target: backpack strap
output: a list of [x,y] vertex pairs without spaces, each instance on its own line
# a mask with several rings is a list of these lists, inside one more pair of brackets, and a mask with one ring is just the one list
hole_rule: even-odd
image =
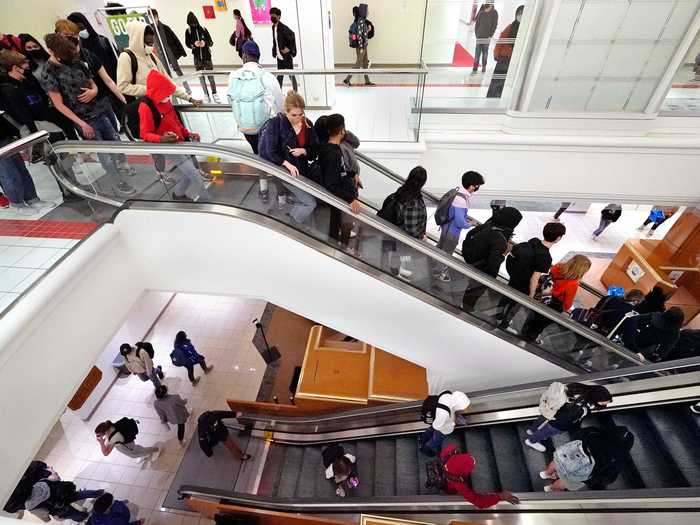
[[138,63],[136,55],[129,49],[125,49],[125,53],[130,57],[130,61],[132,77],[131,83],[132,85],[136,84],[136,76],[138,68]]
[[154,101],[150,98],[146,96],[142,100],[148,106],[152,113],[155,128],[158,129],[162,121],[161,113],[156,106]]
[[436,410],[437,412],[437,408],[441,408],[446,411],[451,415],[452,413],[451,409],[447,406],[443,404],[438,402],[436,405]]

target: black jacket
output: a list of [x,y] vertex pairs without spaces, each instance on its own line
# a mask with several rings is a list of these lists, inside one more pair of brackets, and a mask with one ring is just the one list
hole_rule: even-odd
[[164,43],[171,52],[175,60],[186,57],[186,52],[182,44],[179,39],[171,28],[161,22],[159,22],[157,27],[160,34],[161,39],[164,39]]
[[[190,12],[187,17],[188,27],[185,34],[185,45],[192,50],[193,57],[197,60],[202,61],[211,61],[211,51],[210,49],[213,45],[213,41],[207,29],[200,25],[194,13]],[[194,47],[194,42],[198,41],[201,40],[205,42],[205,47]],[[190,23],[197,23],[194,27]]]
[[671,350],[676,344],[680,335],[680,329],[666,328],[662,326],[660,313],[651,313],[653,314],[638,315],[627,320],[623,325],[623,339],[625,347],[636,353],[640,353],[647,359],[654,362],[666,360]]
[[213,447],[220,442],[225,441],[228,437],[228,428],[223,424],[222,419],[235,419],[237,412],[229,411],[208,411],[199,416],[197,429],[200,448],[206,456],[211,457],[213,453]]
[[18,129],[2,116],[0,116],[0,145],[4,145],[17,139],[20,137],[20,133]]
[[549,424],[562,431],[568,431],[579,428],[584,417],[588,415],[590,411],[588,407],[582,404],[573,402],[567,402],[557,411],[553,420],[549,421]]
[[602,490],[615,481],[630,460],[630,451],[634,443],[634,436],[624,427],[619,427],[603,429],[596,427],[585,427],[575,434],[575,439],[581,439],[584,448],[593,458],[595,462],[592,474],[585,483],[590,489]]
[[35,121],[48,120],[49,102],[48,97],[32,74],[27,74],[26,80],[22,81],[17,80],[7,75],[0,76],[0,97],[3,101],[3,105],[10,117],[20,124],[26,125],[32,133],[38,132]]
[[262,158],[280,166],[286,160],[296,167],[302,176],[306,176],[308,172],[308,164],[318,156],[319,142],[312,123],[307,118],[307,139],[306,144],[307,156],[295,157],[290,154],[288,150],[299,147],[296,134],[288,119],[283,113],[279,113],[264,123],[259,133],[259,153]]
[[622,209],[620,208],[613,209],[606,207],[601,210],[601,215],[603,219],[608,220],[615,222],[620,218],[622,213]]
[[[287,26],[281,22],[278,22],[276,26],[272,25],[273,37],[272,57],[281,58],[284,56],[277,51],[287,48],[291,51],[287,56],[290,54],[292,57],[296,57],[297,51],[295,37],[295,33]],[[275,38],[277,42],[277,48],[275,45]],[[275,29],[277,33],[275,36]]]
[[607,296],[599,300],[594,308],[595,316],[595,322],[598,326],[597,330],[606,335],[622,320],[625,315],[633,310],[633,305],[625,300],[623,297],[615,296]]
[[487,274],[496,277],[505,258],[509,240],[513,235],[515,228],[522,219],[522,215],[517,209],[510,207],[505,207],[496,211],[491,219],[469,231],[462,245],[462,252],[465,262]]
[[82,24],[89,33],[88,39],[81,39],[81,45],[97,56],[111,79],[116,81],[117,63],[117,56],[109,39],[106,37],[97,33],[85,15],[78,12],[73,12],[67,18],[72,22]]
[[322,177],[322,185],[336,196],[344,200],[349,203],[353,202],[357,197],[357,189],[353,177],[347,174],[345,167],[341,147],[335,144],[327,143],[319,147],[318,162],[320,166]]
[[696,329],[685,329],[680,331],[679,339],[672,349],[668,357],[670,359],[682,359],[700,356],[700,330]]

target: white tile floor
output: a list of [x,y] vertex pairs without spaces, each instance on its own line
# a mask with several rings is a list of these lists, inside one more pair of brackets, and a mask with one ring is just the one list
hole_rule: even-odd
[[[42,200],[53,202],[59,205],[63,200],[60,190],[55,179],[46,165],[40,163],[36,164],[26,164],[34,182],[37,194]],[[47,208],[41,209],[38,213],[28,216],[20,215],[15,209],[11,208],[0,208],[0,220],[4,219],[13,220],[37,220],[50,212],[54,208]]]
[[0,236],[0,313],[46,272],[49,268],[69,251],[78,241],[69,239]]
[[[174,428],[170,429],[161,424],[152,406],[154,398],[152,383],[142,383],[135,375],[118,379],[89,419],[85,422],[68,409],[55,425],[36,457],[55,467],[64,480],[74,480],[79,488],[103,488],[121,499],[127,499],[138,507],[138,518],[146,519],[149,525],[208,525],[214,522],[189,513],[166,511],[160,507],[186,449],[178,444]],[[251,321],[262,314],[266,303],[262,300],[183,294],[177,294],[155,325],[148,338],[154,345],[156,352],[155,362],[162,365],[166,375],[164,382],[170,391],[188,399],[192,415],[187,425],[186,444],[191,439],[196,426],[196,419],[204,410],[227,410],[226,398],[255,400],[265,368],[265,363],[251,342],[255,329]],[[146,446],[159,445],[163,450],[155,462],[143,465],[115,451],[107,457],[103,456],[94,436],[94,426],[106,419],[115,420],[123,416],[133,417],[140,421],[140,431],[136,442]],[[196,368],[196,375],[202,375],[199,384],[193,387],[188,380],[186,370],[172,366],[169,357],[174,337],[178,330],[185,330],[198,350],[215,369],[205,376]],[[27,513],[25,519],[36,519]]]

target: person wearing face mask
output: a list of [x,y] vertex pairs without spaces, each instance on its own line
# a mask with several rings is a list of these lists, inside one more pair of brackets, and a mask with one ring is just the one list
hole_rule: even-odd
[[[273,41],[272,56],[277,59],[277,67],[279,70],[288,69],[293,69],[293,59],[297,53],[295,34],[289,27],[280,21],[282,14],[280,9],[276,7],[272,7],[269,12],[271,23],[272,21],[272,33]],[[293,90],[296,91],[298,87],[295,75],[290,75]],[[277,78],[281,89],[283,83],[284,75],[280,75]]]
[[74,44],[78,46],[79,54],[79,59],[86,64],[90,71],[97,87],[97,97],[106,100],[113,110],[109,115],[115,128],[119,129],[119,122],[122,118],[124,105],[126,101],[102,62],[101,58],[90,50],[85,45],[85,39],[78,37],[80,33],[86,31],[70,20],[58,20],[55,24],[55,31],[70,39]]
[[3,49],[0,53],[0,67],[8,73],[0,77],[0,97],[4,100],[8,114],[19,124],[26,126],[31,133],[39,132],[35,121],[48,121],[59,127],[70,141],[78,139],[74,125],[71,121],[52,106],[46,93],[32,74],[29,60],[23,54]]
[[85,15],[79,12],[74,12],[68,15],[67,19],[77,25],[79,29],[78,35],[81,42],[81,47],[88,50],[99,58],[110,78],[116,78],[117,62],[117,54],[112,44],[108,38],[97,33]]
[[21,53],[30,60],[30,68],[37,81],[40,79],[49,57],[48,52],[43,47],[41,43],[30,34],[20,34],[19,37],[22,44],[22,49]]
[[[201,25],[193,12],[189,12],[187,16],[187,22],[188,28],[185,34],[185,45],[192,50],[195,68],[198,71],[209,71],[213,70],[211,51],[213,44],[209,31]],[[215,80],[213,76],[209,74],[208,78],[211,88],[211,92],[214,102],[219,104],[220,100],[218,96]],[[207,101],[211,101],[204,76],[199,78]]]
[[[107,99],[97,97],[97,88],[89,69],[79,58],[79,50],[71,40],[59,34],[54,33],[46,35],[45,40],[50,54],[50,58],[40,84],[48,94],[55,108],[74,123],[79,129],[84,140],[99,140],[120,141],[119,134],[110,117],[111,108]],[[136,191],[125,181],[125,176],[131,174],[131,169],[123,154],[97,154],[102,167],[117,180],[116,191],[125,195],[132,195]],[[85,175],[85,167],[83,163],[76,162],[71,169],[76,176]]]
[[[513,51],[524,9],[523,4],[516,9],[515,20],[503,30],[494,49],[494,58],[496,61],[493,77],[490,83],[487,95],[488,98],[500,98],[505,85],[506,76],[508,71]],[[505,43],[504,39],[509,39]]]

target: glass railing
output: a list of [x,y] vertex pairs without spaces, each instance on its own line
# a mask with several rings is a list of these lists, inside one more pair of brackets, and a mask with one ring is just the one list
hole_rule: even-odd
[[[352,129],[365,140],[379,142],[418,142],[420,133],[420,118],[425,80],[428,70],[424,67],[411,68],[337,69],[329,70],[299,69],[293,70],[297,85],[297,92],[305,99],[307,116],[314,122],[321,114],[340,113],[345,116],[348,129]],[[204,104],[199,108],[190,108],[186,114],[187,124],[193,129],[210,130],[209,134],[202,132],[202,141],[211,142],[220,137],[243,139],[232,113],[226,93],[228,86],[230,71],[218,70],[185,75],[174,80],[182,86],[186,83],[195,98],[203,100]],[[269,70],[272,74],[289,76],[290,70]],[[217,85],[217,103],[211,93],[211,84]],[[364,84],[365,77],[374,84],[369,86]],[[350,78],[350,87],[343,82]]]
[[[226,147],[191,143],[175,145],[92,142],[56,143],[56,172],[73,190],[100,201],[117,206],[130,199],[174,201],[173,194],[184,194],[200,203],[213,203],[231,206],[270,218],[340,253],[379,272],[383,279],[391,279],[395,285],[445,311],[572,371],[603,370],[639,364],[634,356],[602,337],[539,303],[522,295],[500,282],[435,249],[431,244],[405,235],[401,230],[377,218],[374,209],[366,207],[358,214],[353,214],[347,204],[306,179],[292,177],[285,171],[255,156]],[[531,317],[539,319],[546,325],[539,338],[527,341],[520,336],[518,328]],[[499,325],[498,315],[506,304],[514,305],[514,322],[507,328]],[[200,169],[221,174],[205,189],[201,184]],[[452,276],[451,282],[445,283],[435,279],[436,269],[447,267]],[[410,275],[400,271],[402,258],[407,263]],[[126,164],[132,168],[128,173],[116,168]],[[76,157],[83,155],[83,160],[76,171]]]

